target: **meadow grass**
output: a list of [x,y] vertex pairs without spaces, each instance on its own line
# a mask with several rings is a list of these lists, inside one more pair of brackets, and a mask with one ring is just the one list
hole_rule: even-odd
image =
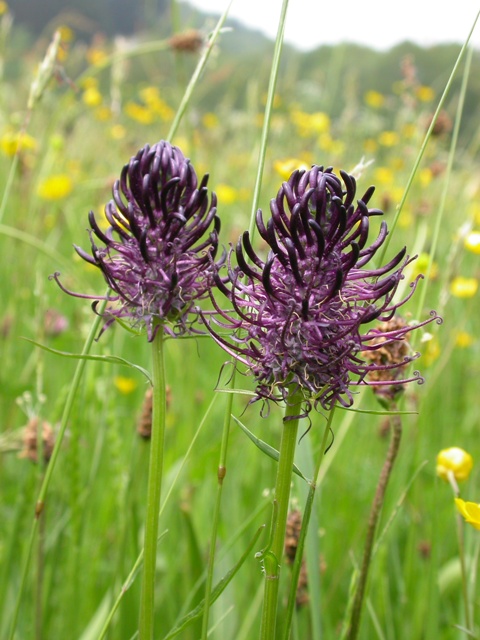
[[[115,325],[92,344],[90,353],[104,358],[87,361],[76,391],[40,518],[30,539],[37,500],[48,466],[22,457],[24,426],[34,417],[48,421],[57,437],[79,361],[35,347],[24,337],[58,351],[80,354],[95,320],[88,303],[65,296],[47,277],[59,269],[68,288],[102,295],[103,282],[96,271],[76,258],[71,243],[88,247],[87,213],[92,208],[99,216],[122,166],[142,146],[168,137],[186,85],[160,73],[157,64],[195,66],[159,42],[135,57],[110,49],[91,51],[74,41],[60,46],[60,65],[73,85],[50,78],[29,112],[27,106],[34,73],[47,47],[21,44],[14,27],[7,42],[16,49],[16,77],[6,77],[1,96],[2,125],[0,172],[5,189],[0,230],[4,270],[2,332],[0,579],[0,637],[8,637],[18,603],[15,638],[132,638],[137,633],[141,594],[141,568],[126,581],[143,547],[149,444],[135,431],[148,383],[140,371],[105,358],[112,355],[150,370],[150,347],[143,336],[134,336]],[[421,258],[410,268],[428,273],[407,310],[419,321],[435,308],[445,320],[441,327],[432,324],[415,346],[423,354],[418,365],[426,379],[424,386],[410,385],[401,401],[403,438],[382,509],[369,577],[359,638],[459,638],[465,621],[453,496],[448,485],[435,476],[435,459],[439,450],[456,444],[478,458],[478,253],[470,232],[480,228],[478,141],[474,137],[451,147],[451,131],[429,136],[418,168],[412,173],[440,96],[398,77],[401,87],[384,96],[356,96],[355,108],[327,118],[321,102],[314,114],[276,94],[269,130],[262,186],[254,196],[267,88],[251,79],[242,108],[231,106],[228,78],[215,113],[198,109],[195,91],[207,92],[214,61],[189,99],[185,117],[173,139],[193,161],[199,174],[209,171],[211,188],[218,193],[223,243],[234,242],[251,221],[252,200],[264,209],[293,169],[313,162],[351,171],[364,157],[359,189],[377,184],[373,205],[384,209],[390,225],[400,202],[404,202],[387,253],[391,256],[405,244]],[[265,418],[247,394],[227,392],[230,373],[226,355],[208,338],[165,341],[165,368],[170,397],[166,419],[163,494],[156,568],[155,637],[164,638],[204,598],[225,408],[261,440],[277,449],[283,408],[274,406]],[[335,411],[331,445],[322,463],[305,551],[308,574],[308,602],[294,609],[292,639],[340,637],[363,551],[368,514],[388,445],[384,413],[370,389],[363,389],[354,405],[365,412]],[[263,592],[262,566],[255,554],[269,543],[262,525],[269,524],[276,465],[233,421],[230,426],[213,567],[208,638],[248,639],[259,635]],[[311,427],[301,422],[295,462],[308,479],[323,451],[325,415],[310,413]],[[478,591],[474,582],[480,534],[468,527],[463,531],[473,634],[478,633]],[[291,507],[303,510],[308,488],[304,480],[294,476]],[[462,498],[478,502],[477,466],[461,489]],[[176,637],[196,639],[206,632],[199,614]],[[246,559],[218,598],[215,587],[248,551]],[[282,571],[280,586],[282,609],[288,594],[288,571]],[[252,380],[237,374],[234,388],[252,391]],[[461,96],[450,96],[451,119],[460,114]],[[468,66],[463,58],[456,73],[465,75],[464,92],[468,92]],[[69,323],[52,330],[52,309]],[[104,625],[120,593],[122,597],[107,629]],[[22,589],[23,570],[28,552],[31,556]],[[411,177],[409,194],[402,198]]]

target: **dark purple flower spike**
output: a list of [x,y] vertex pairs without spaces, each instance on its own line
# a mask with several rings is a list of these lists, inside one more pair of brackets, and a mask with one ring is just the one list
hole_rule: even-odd
[[[379,330],[366,331],[363,327],[375,320],[383,322],[389,321],[414,292],[418,279],[412,283],[409,295],[398,303],[393,300],[405,268],[411,261],[404,249],[383,267],[367,267],[387,237],[387,224],[382,221],[378,235],[371,244],[367,244],[371,217],[382,215],[382,211],[366,207],[375,190],[371,186],[355,204],[356,181],[351,175],[341,172],[343,182],[328,168],[314,166],[308,171],[295,171],[270,203],[271,217],[266,224],[261,211],[257,212],[256,227],[270,250],[264,262],[253,249],[248,232],[244,233],[228,258],[228,279],[215,278],[217,286],[233,305],[233,312],[225,312],[212,295],[215,312],[205,320],[211,333],[222,348],[247,367],[257,381],[256,399],[286,400],[292,388],[301,389],[307,413],[312,406],[330,409],[336,401],[346,407],[354,402],[350,386],[362,384],[402,384],[413,380],[424,382],[417,371],[411,378],[400,380],[392,373],[392,381],[385,374],[381,380],[366,375],[373,370],[395,368],[416,359],[419,354],[407,355],[401,363],[383,365],[372,359],[363,359],[362,352],[379,349]],[[427,321],[413,326],[406,326],[382,333],[383,344],[404,339],[408,332],[438,318],[434,312]],[[213,327],[214,322],[222,328],[235,331],[230,341]],[[232,266],[233,252],[238,266]]]
[[[116,319],[127,319],[135,326],[144,324],[151,342],[160,323],[170,335],[185,333],[192,326],[187,320],[196,301],[205,297],[214,281],[214,273],[224,261],[224,256],[215,264],[220,223],[216,213],[216,196],[213,192],[209,203],[207,191],[207,176],[198,184],[195,170],[179,149],[162,140],[151,147],[147,145],[138,152],[123,169],[113,188],[113,199],[106,205],[105,214],[110,226],[104,233],[98,224],[92,211],[89,215],[91,248],[92,256],[79,247],[75,248],[80,257],[101,270],[112,293],[106,298],[73,293],[60,286],[68,293],[80,297],[117,303],[107,307],[105,329]],[[57,273],[54,278],[59,282]]]

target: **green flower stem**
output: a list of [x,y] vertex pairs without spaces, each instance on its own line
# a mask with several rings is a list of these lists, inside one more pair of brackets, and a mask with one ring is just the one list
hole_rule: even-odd
[[465,626],[468,632],[472,631],[471,623],[468,588],[467,573],[465,558],[464,529],[464,522],[462,516],[458,513],[456,514],[457,536],[459,551],[461,571],[462,593],[464,604]]
[[288,640],[290,636],[290,631],[295,608],[298,583],[301,569],[304,549],[315,496],[316,489],[318,482],[321,464],[324,459],[325,452],[329,435],[331,431],[331,426],[335,409],[335,405],[330,412],[325,427],[319,454],[314,473],[310,486],[302,518],[302,525],[292,571],[290,589],[287,607],[285,615],[283,633],[282,639]]
[[[216,546],[218,526],[220,518],[220,512],[223,488],[223,483],[226,473],[226,462],[228,447],[233,398],[233,394],[227,394],[227,398],[223,428],[220,455],[217,473],[217,480],[218,480],[211,535],[210,540],[209,554],[207,572],[205,592],[204,608],[202,624],[202,634],[201,639],[206,640],[208,635],[209,609],[210,609]],[[231,382],[231,387],[234,388],[235,370]]]
[[[465,626],[468,631],[472,630],[469,601],[468,583],[465,556],[464,531],[464,521],[462,516],[458,513],[456,515],[457,541],[458,541],[460,565],[461,569],[462,594],[464,603],[465,621]],[[449,469],[447,476],[455,498],[460,497],[460,491],[453,471]]]
[[[363,604],[375,535],[376,528],[381,509],[383,505],[385,494],[388,483],[399,448],[401,439],[402,429],[401,417],[397,414],[392,416],[392,434],[390,444],[377,486],[369,517],[363,557],[351,613],[350,622],[347,633],[347,640],[355,640],[358,635]],[[391,410],[397,410],[392,402]]]
[[275,490],[275,502],[271,524],[270,539],[270,545],[264,556],[264,569],[265,575],[264,598],[260,636],[261,640],[273,640],[275,636],[277,604],[281,564],[284,551],[284,542],[287,516],[288,512],[292,472],[299,421],[298,415],[301,408],[301,395],[296,392],[289,396],[285,414],[280,447]]
[[156,562],[158,527],[163,467],[165,430],[166,404],[166,392],[164,354],[164,332],[161,325],[152,344],[153,374],[153,398],[152,427],[147,495],[147,503],[144,542],[144,559],[140,610],[139,633],[140,640],[152,640],[154,628],[154,594]]

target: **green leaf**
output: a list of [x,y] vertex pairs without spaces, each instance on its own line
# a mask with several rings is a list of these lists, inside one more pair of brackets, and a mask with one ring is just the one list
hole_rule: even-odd
[[138,371],[146,377],[150,384],[152,384],[152,380],[149,372],[144,368],[118,356],[95,355],[89,354],[76,354],[60,351],[37,342],[29,338],[23,338],[23,339],[46,351],[59,356],[71,359],[99,361],[114,364],[118,364],[130,367]]
[[[264,453],[273,459],[278,461],[279,457],[279,452],[274,448],[255,436],[245,425],[232,414],[232,417],[238,425],[255,445]],[[293,464],[293,472],[308,483],[309,481],[295,464]]]

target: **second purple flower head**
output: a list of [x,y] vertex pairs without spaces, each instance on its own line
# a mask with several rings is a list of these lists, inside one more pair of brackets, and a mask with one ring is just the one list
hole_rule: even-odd
[[[409,379],[399,380],[396,372],[420,354],[407,355],[401,362],[383,363],[374,358],[363,358],[366,352],[383,349],[395,341],[401,340],[416,327],[400,324],[389,330],[373,328],[369,331],[363,328],[373,321],[385,322],[393,318],[397,310],[414,292],[418,279],[412,283],[409,295],[401,301],[395,301],[394,297],[406,266],[410,261],[405,248],[384,266],[368,267],[387,237],[387,224],[382,220],[377,237],[368,245],[371,218],[382,215],[382,211],[366,207],[375,190],[372,186],[355,203],[356,183],[353,177],[341,171],[341,179],[329,168],[314,166],[308,171],[295,171],[270,203],[271,218],[265,223],[261,210],[257,212],[256,227],[270,250],[264,261],[253,248],[248,232],[244,233],[230,254],[227,279],[216,278],[216,285],[230,301],[232,308],[229,312],[212,296],[216,312],[205,322],[217,342],[238,361],[242,362],[254,376],[257,384],[256,399],[287,400],[292,389],[301,391],[306,413],[313,405],[329,409],[336,402],[348,407],[354,402],[350,386],[361,384],[383,385],[402,384],[411,380],[424,381],[416,371]],[[226,337],[222,329],[235,330],[232,336]],[[368,376],[381,370],[382,376]],[[427,322],[437,318],[433,312]],[[235,253],[237,265],[231,264]]]

